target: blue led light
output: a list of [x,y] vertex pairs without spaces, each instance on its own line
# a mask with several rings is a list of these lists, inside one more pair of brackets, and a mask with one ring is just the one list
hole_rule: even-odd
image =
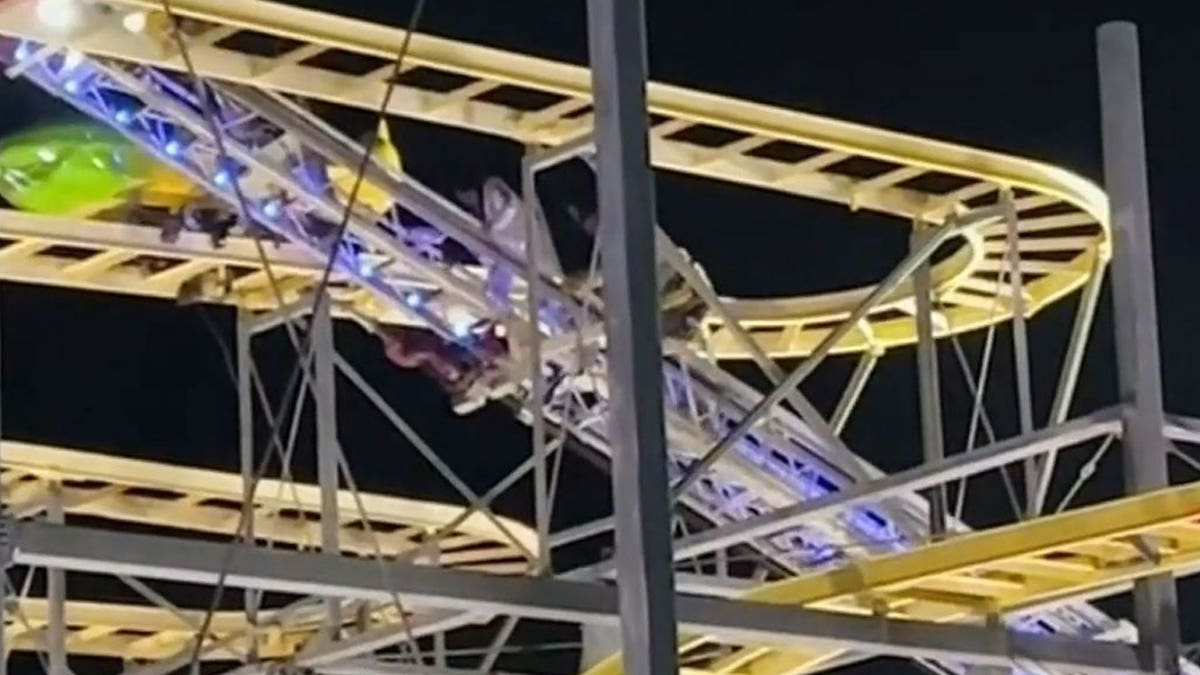
[[263,207],[263,213],[269,218],[274,219],[279,217],[282,212],[282,203],[277,199],[271,199],[266,202]]
[[134,112],[126,108],[122,108],[116,111],[114,118],[120,125],[128,125],[133,121],[135,116]]
[[422,304],[422,297],[417,293],[413,292],[407,294],[404,299],[406,305],[411,308],[416,309]]
[[471,336],[471,323],[467,321],[461,321],[454,324],[452,328],[455,336],[460,339],[464,339]]
[[358,266],[359,275],[365,278],[369,278],[373,276],[376,271],[369,261],[360,260]]
[[214,182],[221,187],[228,187],[232,181],[232,174],[226,169],[221,169],[214,175]]
[[67,81],[64,85],[64,89],[69,93],[73,94],[78,93],[80,87],[80,83],[76,80],[72,79]]
[[16,49],[14,53],[14,57],[17,62],[24,62],[29,56],[30,52],[28,43],[24,42],[21,42]]
[[179,156],[182,152],[182,144],[177,140],[171,138],[164,146],[164,150],[167,155],[174,158]]

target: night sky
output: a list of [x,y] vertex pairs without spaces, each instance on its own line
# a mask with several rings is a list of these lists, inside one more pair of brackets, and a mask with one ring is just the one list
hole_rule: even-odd
[[[1046,0],[997,3],[931,1],[916,3],[823,0],[710,3],[647,0],[651,75],[658,80],[1044,160],[1100,181],[1101,161],[1093,31],[1105,19],[1133,19],[1141,27],[1165,397],[1170,412],[1200,415],[1200,366],[1193,355],[1200,314],[1193,299],[1200,232],[1189,211],[1200,166],[1194,122],[1200,115],[1195,86],[1197,27],[1179,3]],[[218,346],[198,312],[207,311],[227,340],[233,340],[230,310],[178,308],[168,303],[7,285],[2,287],[4,437],[233,470],[236,465],[236,406]],[[905,254],[906,223],[747,188],[662,173],[657,175],[658,215],[665,228],[703,264],[720,292],[731,296],[765,296],[829,290],[878,280]],[[529,432],[496,405],[465,419],[453,416],[434,384],[387,365],[374,338],[349,325],[338,327],[339,347],[476,489],[499,479],[527,453]],[[586,60],[584,2],[480,2],[430,0],[423,31],[578,63]],[[846,432],[849,446],[890,472],[911,466],[920,458],[913,350],[900,350],[883,360]],[[456,496],[355,392],[340,388],[342,442],[362,489],[450,500]],[[476,184],[491,173],[515,182],[519,149],[511,143],[402,121],[395,125],[408,170],[443,192]],[[1030,326],[1038,420],[1045,420],[1074,309],[1074,296],[1037,316]],[[1074,410],[1088,412],[1115,401],[1110,299],[1105,292]],[[554,511],[556,530],[606,513],[610,507],[608,475],[572,458],[565,466],[566,496]],[[61,106],[23,83],[0,82],[0,97],[8,101],[0,133],[70,116]],[[999,434],[1016,432],[1009,341],[1001,330],[988,403]],[[591,205],[586,172],[576,165],[547,176],[541,191],[552,221],[563,223],[567,204]],[[942,371],[947,420],[947,448],[960,451],[970,400],[949,350],[942,348]],[[397,25],[407,19],[409,1],[309,1],[302,4]],[[805,385],[805,393],[830,412],[854,360],[836,358]],[[293,358],[281,334],[256,342],[262,366],[278,394]],[[969,501],[968,514],[977,524],[1005,516],[999,482],[982,482]],[[1182,584],[1185,637],[1200,640],[1198,585]],[[1114,493],[1119,483],[1120,467],[1109,461],[1083,495],[1086,500]],[[498,502],[500,512],[532,521],[525,483]],[[877,662],[842,672],[897,673],[909,666]],[[367,128],[363,114],[333,116],[356,135]],[[982,335],[970,335],[962,343],[976,359]],[[296,465],[301,476],[312,476],[311,452]]]

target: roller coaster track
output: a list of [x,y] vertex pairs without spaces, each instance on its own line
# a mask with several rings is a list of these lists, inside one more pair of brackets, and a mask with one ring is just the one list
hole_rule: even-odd
[[[940,335],[965,331],[1012,318],[1013,301],[1001,280],[1006,226],[998,208],[1004,190],[1014,190],[1025,312],[1032,313],[1084,284],[1108,260],[1107,203],[1099,189],[1072,174],[1038,163],[658,84],[650,85],[653,160],[658,167],[870,210],[953,231],[961,246],[934,269]],[[301,227],[308,218],[341,215],[337,200],[296,178],[290,159],[301,153],[330,167],[351,165],[361,148],[273,91],[370,108],[379,101],[386,62],[402,34],[391,29],[271,3],[221,0],[176,0],[176,11],[191,18],[191,52],[199,74],[213,78],[216,103],[240,124],[226,129],[239,180],[263,224],[290,241],[269,254],[282,265],[287,291],[301,298],[328,247]],[[12,36],[20,74],[50,93],[114,127],[212,192],[232,201],[206,129],[188,92],[174,83],[183,62],[160,38],[127,34],[117,12],[90,12],[69,35],[55,34],[36,21],[27,1],[0,3],[0,34]],[[187,238],[171,251],[157,243],[153,232],[135,225],[92,223],[6,214],[0,224],[12,266],[0,268],[6,279],[168,298],[187,280],[212,290],[210,298],[263,310],[272,306],[246,240],[214,252]],[[411,64],[390,113],[547,146],[576,139],[591,127],[587,70],[428,36],[415,37]],[[880,472],[779,406],[772,406],[765,420],[681,498],[688,507],[714,523],[735,522],[843,490]],[[489,314],[478,270],[422,258],[394,236],[396,224],[359,211],[351,219],[347,246],[337,252],[334,295],[342,312],[390,322],[418,322],[446,335],[451,329],[451,310]],[[750,543],[784,569],[798,572],[845,562],[851,549],[886,562],[923,539],[927,505],[910,493],[843,516],[820,518]],[[760,401],[758,392],[701,359],[685,368],[665,363],[669,441],[673,472],[678,477]],[[873,289],[867,288],[809,297],[729,303],[772,357],[807,355]],[[436,226],[477,254],[523,269],[482,236],[479,223],[412,178],[371,166],[367,179],[391,194],[399,206]],[[1031,630],[1094,637],[1112,633],[1118,624],[1075,597],[1096,590],[1088,576],[1054,588],[1063,601],[1027,614],[1014,602],[1018,625]],[[835,352],[884,349],[915,340],[912,289],[902,283],[873,308],[864,322],[833,347]],[[588,402],[561,390],[544,407],[547,417],[602,453],[608,453],[603,388]],[[797,673],[808,666],[793,654],[747,646],[713,672]],[[1106,542],[1164,526],[1191,552],[1190,515],[1055,544],[1072,556],[1099,537]],[[720,358],[745,358],[749,353],[714,316],[704,348]],[[291,50],[267,57],[238,46],[246,32],[284,37]],[[488,97],[512,89],[546,95],[544,104],[529,109],[504,105]],[[375,68],[348,74],[328,65],[337,51],[375,59]],[[857,611],[841,597],[784,593],[784,602],[823,603],[836,611]],[[137,108],[132,124],[116,124],[109,102],[117,95]],[[458,77],[459,86],[438,89],[420,81],[431,73]],[[918,580],[886,578],[910,597],[928,591]],[[553,300],[582,313],[581,305],[547,280]],[[989,572],[1037,553],[1026,551],[991,559]],[[187,139],[183,153],[165,152],[166,138]],[[109,5],[153,9],[157,3],[123,0]],[[88,56],[65,68],[67,46]],[[251,125],[271,138],[258,143],[240,127]],[[960,618],[962,602],[934,620]],[[265,204],[282,205],[282,214],[269,217]],[[960,577],[973,567],[966,567],[938,574]],[[996,580],[962,582],[976,589]],[[603,376],[603,355],[591,368]],[[519,380],[521,363],[507,364]],[[1191,561],[1172,569],[1191,572]]]
[[[1056,167],[652,82],[647,93],[657,123],[652,130],[652,158],[657,167],[892,215],[908,227],[915,219],[937,224],[994,199],[1000,188],[1016,189],[1021,233],[1018,246],[1025,283],[1024,308],[1029,315],[1082,285],[1108,255],[1106,199],[1093,185]],[[184,0],[172,6],[179,15],[197,19],[190,55],[199,74],[225,81],[373,110],[382,97],[390,56],[404,34],[392,28],[273,3]],[[584,68],[420,34],[412,42],[408,69],[393,99],[391,114],[546,146],[558,146],[591,130],[589,78]],[[997,280],[1006,248],[1003,224],[964,234],[959,252],[940,263],[934,272],[942,332],[963,332],[1012,318],[1011,294]],[[864,288],[811,296],[738,302],[731,308],[770,355],[778,357],[805,355],[870,292]],[[66,41],[78,51],[179,71],[183,60],[161,38],[132,36],[121,27],[119,14],[93,16],[67,38],[40,24],[26,0],[11,0],[0,7],[0,33],[51,44]],[[901,287],[874,308],[860,329],[840,340],[834,352],[887,348],[916,341],[911,287]],[[708,348],[720,358],[747,358],[747,352],[714,316]],[[277,37],[288,50],[263,57],[261,36]],[[156,10],[154,0],[122,1],[113,5]]]
[[[0,478],[3,500],[14,516],[27,519],[45,511],[56,501],[68,517],[173,531],[233,535],[242,506],[243,482],[238,474],[130,459],[106,454],[17,442],[4,442]],[[521,574],[529,564],[510,536],[527,549],[535,546],[536,535],[522,524],[503,518],[504,531],[478,512],[463,519],[454,533],[431,544],[430,535],[464,513],[461,507],[374,494],[360,495],[368,519],[366,525],[351,492],[340,492],[340,538],[343,554],[370,557],[379,549],[386,557],[408,556],[418,564],[434,564],[497,574]],[[201,613],[193,610],[172,610],[146,605],[70,600],[66,608],[69,654],[155,661],[175,656],[193,641]],[[253,532],[260,541],[301,549],[319,548],[320,495],[316,485],[261,480],[254,502]],[[226,660],[247,652],[249,637],[257,634],[257,649],[262,658],[289,658],[312,639],[327,617],[314,605],[275,620],[262,621],[253,630],[244,611],[218,613],[210,634],[223,647],[205,651],[205,659]],[[44,649],[40,639],[49,619],[46,599],[24,599],[8,614],[7,645],[17,651]],[[367,626],[399,624],[394,607],[367,607]],[[437,614],[409,617],[418,625]],[[461,614],[455,626],[472,621]],[[439,617],[443,626],[451,624],[448,617]]]

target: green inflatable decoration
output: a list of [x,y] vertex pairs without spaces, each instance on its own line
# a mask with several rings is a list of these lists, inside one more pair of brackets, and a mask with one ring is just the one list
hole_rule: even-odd
[[154,162],[134,145],[116,133],[98,125],[80,124],[60,124],[42,127],[0,138],[0,197],[21,210],[54,215],[89,215],[127,202],[131,192],[145,185],[154,175]]

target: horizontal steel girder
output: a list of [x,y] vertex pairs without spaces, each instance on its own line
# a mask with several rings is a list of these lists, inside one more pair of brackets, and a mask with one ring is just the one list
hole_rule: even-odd
[[[1200,481],[994,529],[962,535],[910,551],[849,564],[829,571],[796,577],[764,585],[743,595],[744,600],[862,616],[882,613],[895,618],[937,623],[971,621],[990,615],[1027,611],[1069,598],[1092,597],[1128,590],[1135,579],[1162,574],[1185,575],[1200,571]],[[839,652],[815,649],[788,651],[753,645],[737,649],[707,668],[714,673],[744,668],[756,674],[806,672],[843,655]],[[621,671],[618,659],[612,656],[588,671],[588,675],[615,675]],[[1137,543],[1143,538],[1162,542],[1157,559],[1148,561]],[[682,641],[684,653],[725,640],[700,637]]]
[[[116,574],[212,585],[224,568],[229,586],[298,594],[366,600],[388,599],[392,591],[421,606],[468,610],[548,620],[614,626],[618,620],[615,589],[596,584],[549,579],[503,578],[467,572],[394,564],[389,571],[391,589],[382,587],[378,562],[262,549],[235,548],[213,543],[36,523],[12,525],[13,561],[17,563],[95,573]],[[718,636],[721,640],[741,644],[763,644],[783,648],[853,649],[867,653],[1000,665],[1031,661],[1071,673],[1139,673],[1134,653],[1128,645],[1091,642],[993,629],[896,621],[712,598],[677,596],[681,631]]]

